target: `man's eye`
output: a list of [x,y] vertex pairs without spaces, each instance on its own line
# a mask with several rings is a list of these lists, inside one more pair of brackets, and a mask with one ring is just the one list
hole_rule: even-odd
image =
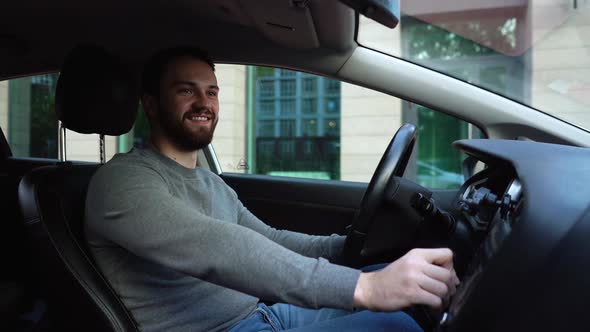
[[193,92],[193,90],[188,88],[182,88],[178,90],[179,93],[183,95],[191,95]]
[[209,96],[216,97],[218,94],[218,92],[216,91],[209,91],[208,94]]

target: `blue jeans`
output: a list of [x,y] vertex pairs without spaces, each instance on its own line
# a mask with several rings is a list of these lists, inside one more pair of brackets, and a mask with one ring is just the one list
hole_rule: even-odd
[[[335,331],[339,332],[356,331],[416,332],[423,332],[422,328],[407,314],[401,311],[389,313],[373,312],[367,310],[352,312],[343,310],[327,308],[319,309],[309,309],[287,304],[279,303],[269,306],[260,303],[253,313],[233,327],[229,332],[271,332],[282,331],[305,332]],[[363,273],[383,269],[386,264],[378,264],[362,268]]]
[[408,315],[402,311],[389,313],[373,312],[364,310],[355,312],[328,308],[313,310],[280,303],[269,306],[260,303],[253,313],[233,327],[229,332],[262,332],[291,331],[295,332],[334,331],[342,332],[353,331],[373,331],[406,332],[422,331],[418,324]]

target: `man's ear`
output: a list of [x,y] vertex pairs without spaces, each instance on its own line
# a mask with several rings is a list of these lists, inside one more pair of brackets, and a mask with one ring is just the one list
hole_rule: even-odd
[[141,98],[141,102],[145,113],[146,113],[147,117],[151,119],[156,114],[158,105],[156,98],[153,96],[148,94],[144,94]]

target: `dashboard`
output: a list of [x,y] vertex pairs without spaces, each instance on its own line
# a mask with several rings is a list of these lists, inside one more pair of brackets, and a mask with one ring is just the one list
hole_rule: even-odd
[[486,168],[467,180],[461,188],[453,205],[460,215],[458,218],[469,231],[468,236],[473,237],[472,242],[478,244],[474,254],[463,275],[465,280],[454,298],[449,310],[444,318],[444,322],[448,324],[461,310],[473,290],[477,286],[485,267],[488,263],[502,247],[505,240],[509,237],[522,209],[524,198],[522,184],[510,166],[505,165]]
[[[549,330],[552,325],[557,330],[564,330],[564,326],[578,327],[586,315],[572,316],[577,301],[582,309],[590,295],[590,286],[586,286],[586,278],[590,279],[590,181],[590,149],[526,141],[498,140],[458,140],[453,146],[488,166],[464,182],[453,203],[453,211],[457,225],[454,236],[460,243],[472,243],[472,250],[462,272],[462,283],[442,316],[439,328],[443,331],[504,331]],[[580,279],[580,283],[573,283],[576,278]]]
[[450,247],[454,253],[454,266],[462,282],[439,318],[426,313],[426,319],[418,318],[426,329],[446,332],[467,331],[540,331],[590,330],[586,309],[590,291],[590,149],[522,140],[474,139],[454,141],[453,146],[473,159],[487,166],[466,180],[458,191],[432,191],[402,177],[393,177],[386,191],[382,213],[377,215],[369,230],[366,242],[361,254],[368,259],[373,257],[394,259],[403,255],[411,247]]

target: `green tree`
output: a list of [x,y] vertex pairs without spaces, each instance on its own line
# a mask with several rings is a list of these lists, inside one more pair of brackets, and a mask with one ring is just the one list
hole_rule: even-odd
[[49,74],[46,80],[47,84],[40,84],[32,83],[31,90],[31,120],[30,155],[38,157],[53,158],[57,157],[57,151],[58,123],[55,111],[55,90],[58,74]]

